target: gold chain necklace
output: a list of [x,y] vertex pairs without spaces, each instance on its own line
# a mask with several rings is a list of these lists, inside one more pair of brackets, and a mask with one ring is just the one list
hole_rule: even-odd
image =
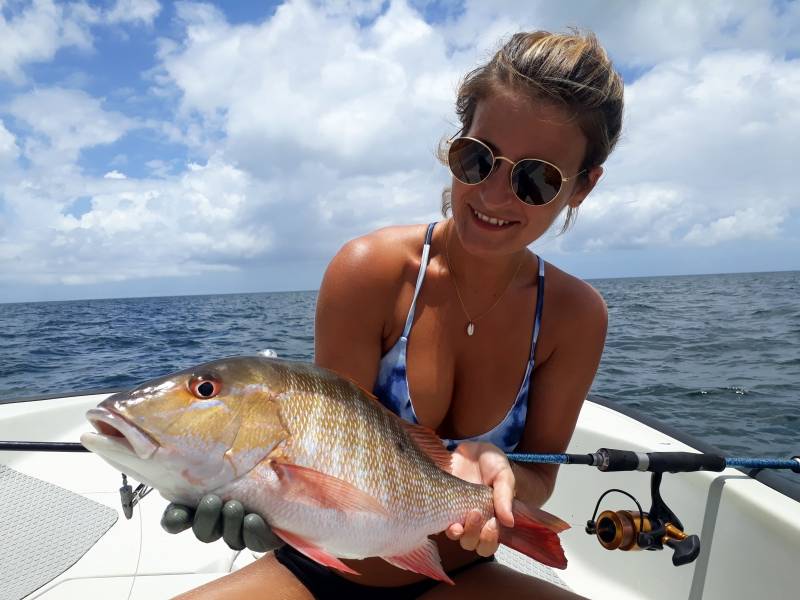
[[459,290],[449,258],[449,236],[450,226],[445,231],[445,256],[452,282],[462,309],[467,318],[468,322],[466,332],[468,336],[472,336],[475,331],[475,323],[495,308],[508,290],[516,277],[521,267],[525,257],[524,252],[511,278],[501,293],[492,305],[486,310],[474,318],[470,317]]

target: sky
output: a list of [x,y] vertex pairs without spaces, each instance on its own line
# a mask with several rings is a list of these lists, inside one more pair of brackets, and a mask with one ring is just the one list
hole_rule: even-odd
[[559,237],[558,226],[530,247],[552,263],[582,278],[790,270],[800,269],[800,191],[797,182],[800,129],[800,1],[591,1],[411,1],[168,2],[133,0],[63,2],[0,0],[0,302],[317,289],[327,263],[345,241],[385,225],[428,222],[439,218],[440,196],[451,177],[434,156],[437,143],[458,130],[453,103],[461,76],[490,57],[504,39],[519,30],[593,29],[624,78],[626,105],[622,139],[605,165],[605,175],[580,209],[575,227]]

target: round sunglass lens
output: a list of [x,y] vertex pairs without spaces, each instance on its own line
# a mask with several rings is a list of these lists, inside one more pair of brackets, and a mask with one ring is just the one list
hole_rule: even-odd
[[545,204],[555,198],[561,188],[562,177],[559,171],[553,166],[547,163],[532,159],[522,161],[516,165],[511,174],[511,182],[513,190],[520,200],[528,204],[535,205]]
[[494,162],[494,158],[488,148],[476,141],[465,138],[457,138],[451,144],[448,154],[448,163],[451,171],[456,178],[463,183],[470,184],[475,184],[479,183],[488,177],[492,170]]

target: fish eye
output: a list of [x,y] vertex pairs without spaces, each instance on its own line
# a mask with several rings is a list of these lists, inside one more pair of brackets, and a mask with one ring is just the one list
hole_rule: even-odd
[[221,390],[221,385],[219,381],[211,377],[203,376],[198,376],[190,380],[188,386],[190,392],[198,398],[205,399],[211,398],[219,394]]

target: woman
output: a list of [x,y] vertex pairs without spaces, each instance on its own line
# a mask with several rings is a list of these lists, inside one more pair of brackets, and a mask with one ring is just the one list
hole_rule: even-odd
[[575,596],[542,581],[521,574],[490,560],[498,545],[498,522],[512,526],[511,503],[515,496],[538,507],[548,499],[556,482],[556,465],[510,465],[504,454],[509,451],[559,453],[565,450],[601,357],[607,322],[606,304],[591,286],[549,264],[528,250],[567,209],[567,224],[602,175],[602,165],[619,137],[623,102],[623,83],[593,35],[534,33],[516,33],[487,64],[469,73],[458,92],[457,109],[462,131],[442,148],[453,175],[452,189],[443,196],[445,220],[435,224],[389,227],[348,242],[330,262],[319,294],[316,319],[316,362],[374,391],[381,402],[402,417],[433,428],[454,450],[454,474],[493,486],[496,517],[484,523],[476,513],[436,537],[443,565],[457,585],[453,588],[394,567],[378,558],[350,562],[360,577],[334,573],[307,560],[288,546],[225,578],[191,592],[187,597],[325,597],[466,598],[499,591],[521,598],[566,598]]

